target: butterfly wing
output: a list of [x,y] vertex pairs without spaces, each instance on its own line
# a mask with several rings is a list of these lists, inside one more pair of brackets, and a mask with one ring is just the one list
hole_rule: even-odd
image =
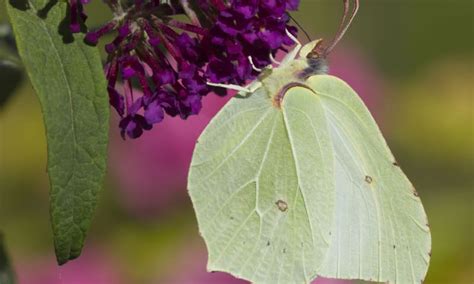
[[333,149],[336,189],[336,207],[334,223],[331,230],[332,234],[331,245],[324,264],[318,274],[331,278],[360,279],[394,283],[421,283],[426,275],[430,258],[431,242],[429,225],[420,199],[413,186],[397,164],[372,116],[356,93],[346,83],[335,77],[322,75],[309,78],[306,83],[319,97],[324,110]]
[[229,272],[235,276],[256,283],[308,283],[319,275],[331,278],[358,279],[395,283],[418,283],[424,279],[428,267],[431,238],[426,216],[418,195],[395,161],[371,115],[355,92],[341,80],[327,75],[318,75],[308,79],[305,86],[291,87],[285,94],[278,108],[261,87],[248,98],[233,98],[212,121],[201,136],[195,150],[191,167],[188,187],[196,212],[200,230],[208,248],[209,256],[208,269]]
[[317,268],[321,266],[329,246],[331,224],[335,203],[334,177],[332,155],[329,149],[329,133],[325,127],[311,127],[326,124],[319,98],[306,88],[292,88],[282,108],[275,107],[268,95],[261,88],[248,98],[233,98],[212,121],[201,136],[195,150],[190,170],[188,187],[196,212],[201,234],[207,245],[209,256],[208,269],[212,271],[224,271],[255,283],[307,283],[316,277]]

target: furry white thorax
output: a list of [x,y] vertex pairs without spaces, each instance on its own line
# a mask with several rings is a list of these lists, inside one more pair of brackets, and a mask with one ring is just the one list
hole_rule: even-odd
[[[311,66],[310,62],[307,58],[308,54],[313,51],[313,50],[321,40],[315,40],[303,46],[293,37],[293,39],[298,45],[289,53],[285,56],[280,65],[274,68],[272,65],[268,66],[260,75],[256,82],[249,85],[255,84],[264,89],[268,96],[271,98],[278,96],[285,87],[291,84],[299,83],[304,84],[305,78],[305,73],[318,73],[320,70],[311,70],[313,66]],[[255,86],[252,90],[256,90]]]

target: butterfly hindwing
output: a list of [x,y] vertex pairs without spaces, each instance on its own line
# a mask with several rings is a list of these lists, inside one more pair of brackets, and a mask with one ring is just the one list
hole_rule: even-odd
[[431,244],[430,231],[426,215],[420,200],[413,186],[403,173],[390,151],[377,125],[358,95],[343,81],[335,77],[322,75],[309,78],[306,83],[321,99],[321,103],[324,110],[333,147],[336,188],[336,204],[335,218],[332,230],[332,241],[324,265],[318,274],[333,278],[360,279],[394,283],[421,283],[427,271]]

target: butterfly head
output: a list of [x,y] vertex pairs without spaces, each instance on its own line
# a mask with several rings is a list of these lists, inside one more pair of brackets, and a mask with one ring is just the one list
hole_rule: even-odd
[[327,74],[329,70],[326,59],[326,55],[325,50],[322,39],[318,39],[307,44],[301,48],[299,55],[301,60],[306,60],[307,67],[302,70],[298,75],[299,78],[303,80],[311,76],[321,74]]

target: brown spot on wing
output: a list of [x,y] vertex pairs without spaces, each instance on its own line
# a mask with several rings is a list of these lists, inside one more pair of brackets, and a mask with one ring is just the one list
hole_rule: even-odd
[[365,175],[365,181],[369,184],[371,184],[373,182],[373,178],[372,177],[367,175],[366,177]]
[[282,212],[286,212],[288,209],[288,205],[285,201],[281,200],[278,200],[275,204],[277,205],[278,209]]

